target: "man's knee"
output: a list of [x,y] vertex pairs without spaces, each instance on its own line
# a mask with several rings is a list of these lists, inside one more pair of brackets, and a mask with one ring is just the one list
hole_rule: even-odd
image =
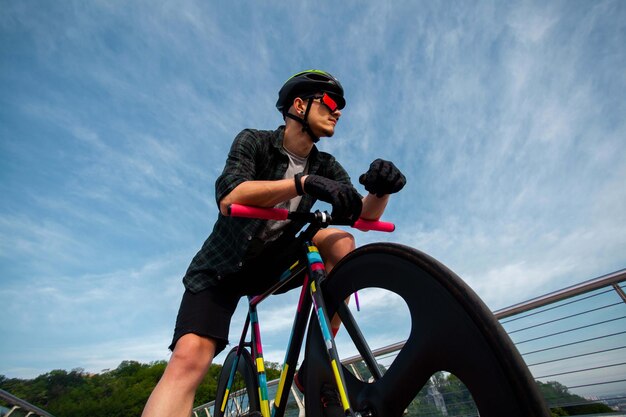
[[347,232],[339,229],[337,235],[336,252],[344,256],[356,248],[356,244],[355,239],[353,235]]
[[208,369],[215,354],[216,342],[211,339],[191,333],[181,337],[177,342],[171,357],[169,367],[173,367],[175,371],[183,373],[196,374],[200,374],[204,375]]
[[345,250],[350,251],[355,248],[355,240],[352,234],[346,231],[339,229],[329,228],[318,231],[314,239],[314,243],[322,250],[326,250],[335,252]]
[[327,270],[328,273],[334,266],[338,262],[349,253],[355,249],[356,245],[353,235],[341,229],[336,229],[331,228],[322,230],[314,237],[314,242],[319,249],[321,254],[325,261]]

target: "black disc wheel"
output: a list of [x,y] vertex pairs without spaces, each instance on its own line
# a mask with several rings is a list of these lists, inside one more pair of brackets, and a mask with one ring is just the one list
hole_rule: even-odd
[[[244,349],[238,358],[236,347],[229,352],[219,377],[216,395],[214,411],[213,415],[217,417],[225,417],[248,416],[255,412],[260,412],[259,399],[258,382],[255,374],[253,361],[248,351]],[[237,366],[232,385],[227,393],[227,386],[235,361],[237,361]]]
[[[408,311],[403,321],[410,321],[410,331],[406,342],[393,361],[384,371],[370,369],[372,378],[359,378],[347,368],[342,368],[352,409],[364,415],[383,417],[400,417],[435,372],[444,371],[453,374],[463,382],[470,392],[481,417],[549,417],[549,412],[526,365],[508,336],[491,312],[473,291],[455,274],[430,256],[411,248],[396,244],[378,243],[361,247],[350,254],[336,266],[322,287],[329,318],[338,310],[347,332],[354,341],[359,330],[349,329],[349,309],[345,307],[344,300],[355,292],[370,288],[380,289],[396,294],[406,303]],[[328,365],[327,353],[317,321],[312,321],[309,327],[306,350],[307,362],[305,390],[307,417],[322,416],[322,406],[319,400],[319,387],[333,380],[333,372]],[[352,342],[363,355],[358,342]]]

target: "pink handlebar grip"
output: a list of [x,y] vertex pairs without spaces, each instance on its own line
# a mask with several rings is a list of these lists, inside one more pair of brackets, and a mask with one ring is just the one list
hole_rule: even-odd
[[240,217],[271,220],[287,220],[289,212],[285,209],[273,208],[262,208],[235,204],[231,204],[229,208],[229,215],[233,217]]
[[[286,209],[272,208],[264,208],[235,204],[231,204],[229,207],[229,216],[259,219],[274,220],[287,220],[290,212]],[[360,219],[356,221],[353,227],[362,231],[371,231],[392,232],[396,229],[393,223]]]
[[364,231],[371,231],[392,232],[395,230],[395,224],[388,222],[374,221],[362,219],[358,219],[355,223],[353,227],[359,230]]

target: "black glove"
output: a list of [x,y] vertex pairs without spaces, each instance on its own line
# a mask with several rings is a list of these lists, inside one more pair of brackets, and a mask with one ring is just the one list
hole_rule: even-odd
[[406,178],[392,162],[379,159],[377,159],[371,163],[368,171],[360,176],[359,181],[364,186],[367,191],[380,197],[384,195],[398,192],[406,185]]
[[304,187],[304,192],[315,198],[331,204],[333,208],[331,215],[335,223],[340,222],[347,222],[352,225],[359,218],[362,208],[362,203],[361,198],[357,191],[351,185],[342,183],[317,175],[309,175],[305,178]]

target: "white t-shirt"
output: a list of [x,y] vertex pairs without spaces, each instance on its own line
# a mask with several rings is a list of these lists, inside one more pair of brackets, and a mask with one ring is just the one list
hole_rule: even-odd
[[[307,170],[308,156],[302,157],[296,155],[283,148],[283,149],[289,158],[289,164],[284,176],[284,179],[293,179],[296,174],[301,172],[306,173]],[[282,229],[288,225],[290,221],[282,221],[268,220],[266,226],[261,231],[257,237],[266,242],[272,241],[278,238]],[[292,211],[296,210],[303,196],[298,196],[286,201],[278,204],[274,208],[283,208]]]

